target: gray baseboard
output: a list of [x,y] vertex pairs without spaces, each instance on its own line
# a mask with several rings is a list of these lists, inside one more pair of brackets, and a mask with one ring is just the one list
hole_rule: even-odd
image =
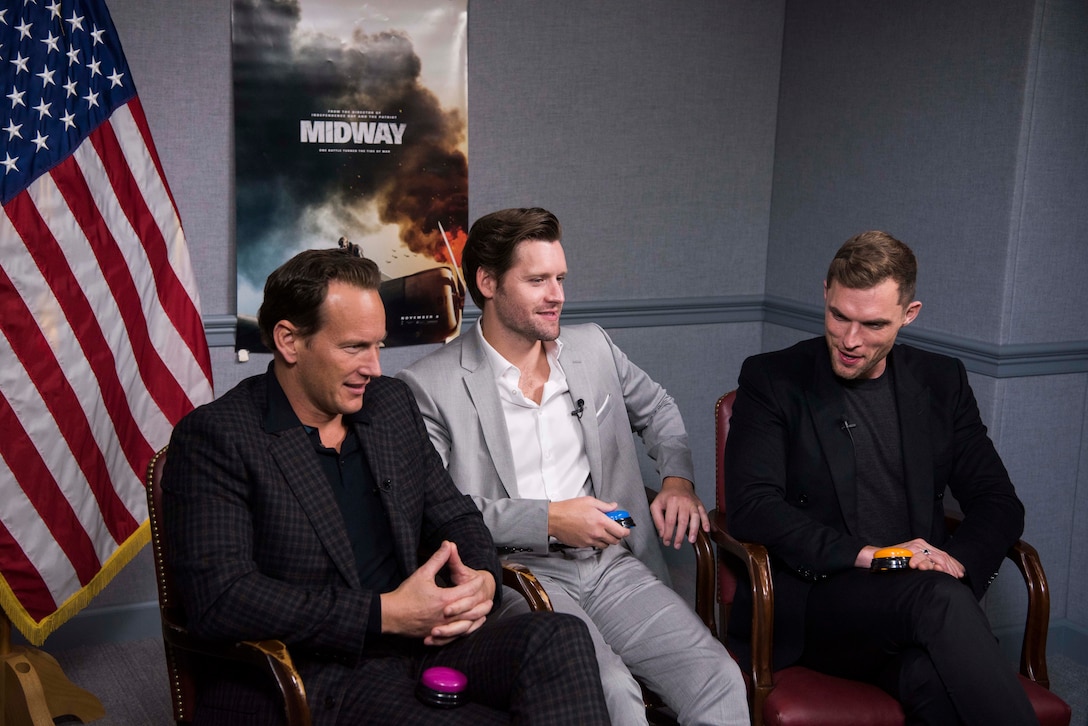
[[[1050,623],[1047,640],[1047,656],[1062,655],[1084,666],[1088,666],[1088,628],[1065,619],[1057,619]],[[1003,653],[1012,662],[1018,664],[1023,633],[1023,628],[1013,626],[995,629]]]
[[1088,628],[1064,619],[1053,622],[1048,631],[1047,652],[1063,655],[1083,665],[1088,666]]
[[[93,646],[111,643],[122,643],[161,637],[162,631],[157,601],[151,601],[83,610],[51,634],[41,647],[45,652],[57,652],[83,646]],[[26,645],[27,641],[13,628],[12,643],[18,645]]]

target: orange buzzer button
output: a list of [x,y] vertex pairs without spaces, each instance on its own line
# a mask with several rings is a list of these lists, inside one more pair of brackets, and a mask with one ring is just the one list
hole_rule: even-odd
[[871,565],[871,571],[879,571],[900,570],[909,568],[909,561],[913,554],[908,548],[884,548],[877,550],[874,554]]

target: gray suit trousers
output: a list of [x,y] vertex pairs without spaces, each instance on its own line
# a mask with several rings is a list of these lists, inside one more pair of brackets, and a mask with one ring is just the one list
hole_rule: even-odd
[[[718,726],[749,724],[747,697],[741,673],[733,659],[679,595],[661,581],[625,547],[613,546],[600,550],[585,548],[564,550],[547,555],[512,555],[506,558],[528,566],[546,589],[556,611],[575,615],[585,622],[593,639],[611,720],[615,724],[646,724],[646,718],[640,689],[632,674],[637,675],[675,711],[681,724],[704,724]],[[500,617],[527,609],[524,599],[508,592]]]

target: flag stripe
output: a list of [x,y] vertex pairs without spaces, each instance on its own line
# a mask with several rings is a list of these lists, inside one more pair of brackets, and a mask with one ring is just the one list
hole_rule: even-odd
[[[82,534],[74,531],[77,526],[87,533],[89,526],[105,531],[95,506],[87,507],[86,502],[93,502],[86,480],[73,457],[61,455],[70,466],[55,467],[58,450],[66,453],[68,448],[53,446],[43,450],[36,445],[45,435],[61,441],[55,420],[49,416],[44,403],[33,386],[24,386],[22,390],[14,391],[7,387],[0,391],[0,404],[5,435],[0,442],[0,456],[11,463],[6,475],[14,480],[15,472],[22,472],[27,486],[16,486],[6,489],[2,511],[5,521],[20,526],[20,538],[31,544],[39,542],[42,536],[48,536],[48,525],[35,518],[36,511],[52,511],[50,507],[39,502],[46,502],[45,497],[57,497],[63,502],[59,505],[82,517],[80,522],[66,522],[58,531],[58,538],[65,542],[64,549],[73,551],[74,544],[84,540]],[[8,339],[0,335],[0,353],[15,365],[17,357],[9,345]],[[49,466],[44,477],[36,464],[36,459],[48,459]],[[115,546],[112,538],[107,536],[107,545]],[[92,548],[95,560],[100,549]],[[73,509],[73,505],[80,507],[79,513]],[[105,546],[101,551],[109,552]]]
[[[157,179],[162,182],[162,191],[169,200],[176,216],[180,217],[177,212],[177,205],[171,190],[165,183],[166,176],[155,147],[142,105],[138,97],[134,97],[124,107],[131,115],[131,120],[136,131],[139,135],[139,140],[129,134],[125,137],[134,145],[138,144],[150,158],[156,171]],[[183,257],[184,269],[191,273],[187,252]],[[188,288],[192,295],[192,299],[195,303],[198,298],[195,287]],[[191,274],[186,274],[181,276],[192,283]],[[173,264],[178,265],[178,260],[174,260]],[[208,354],[206,347],[202,352]]]
[[[168,369],[170,383],[177,383],[161,393],[177,398],[181,409],[189,410],[194,402],[208,400],[211,396],[211,382],[203,374],[188,345],[180,338],[160,305],[153,278],[149,274],[150,264],[136,232],[128,222],[122,200],[113,195],[107,171],[92,145],[85,144],[75,151],[74,156],[100,215],[107,225],[120,254],[128,268],[128,275],[138,286],[147,333],[153,347],[143,353],[157,357],[158,363]],[[123,335],[121,326],[110,326],[117,334],[111,341],[133,410],[140,422],[155,424],[145,428],[145,434],[151,442],[161,440],[172,426],[149,396],[140,372],[140,356],[131,348],[135,342]],[[100,286],[102,295],[87,291],[101,320],[116,320],[121,318],[116,301],[105,286]],[[77,227],[73,235],[56,235],[67,240],[66,253],[70,259],[94,256],[85,237]],[[186,260],[181,230],[172,207],[166,204],[176,236],[181,242],[178,258]],[[152,384],[169,377],[160,374],[146,382]],[[202,332],[198,327],[197,340],[206,347]],[[199,322],[199,313],[194,309],[193,315]],[[36,184],[30,192],[37,195]],[[50,224],[56,229],[56,218]]]
[[[103,163],[116,199],[127,201],[123,210],[147,256],[160,302],[173,327],[180,333],[182,341],[189,341],[190,349],[207,378],[211,378],[210,357],[202,340],[203,334],[202,323],[187,295],[176,294],[184,289],[168,258],[166,242],[161,228],[150,208],[142,190],[148,188],[148,182],[138,184],[111,122],[100,126],[89,138]],[[164,195],[163,202],[170,201],[168,208],[172,219],[176,219],[176,211],[170,199]],[[116,121],[124,116],[123,109],[118,109]],[[194,348],[198,346],[203,355],[196,355]]]
[[126,162],[121,148],[110,124],[102,124],[95,133],[90,135],[90,140],[109,175],[115,198],[128,200],[122,210],[135,231],[150,263],[150,269],[154,277],[154,287],[163,303],[163,309],[177,331],[182,334],[183,339],[193,340],[200,321],[188,316],[189,309],[177,293],[184,290],[166,255],[166,242]]
[[[90,190],[74,159],[70,158],[49,172],[63,197],[69,201],[69,207],[88,242],[104,278],[118,306],[120,317],[137,357],[141,360],[140,375],[156,403],[171,420],[176,420],[191,407],[186,394],[166,368],[151,342],[138,291],[108,225],[95,204]],[[152,452],[137,452],[140,461],[146,463]],[[138,472],[142,467],[137,465],[134,470]]]
[[[132,364],[132,372],[136,380],[143,376],[147,386],[169,382],[169,387],[155,393],[156,404],[169,411],[161,402],[168,396],[183,411],[189,410],[195,401],[209,399],[212,385],[201,371],[188,345],[183,342],[161,306],[147,256],[137,231],[129,224],[125,198],[114,196],[105,164],[92,145],[86,144],[75,152],[74,157],[94,197],[93,202],[108,227],[121,259],[127,264],[128,275],[138,286],[142,310],[132,312],[143,317],[151,348],[138,348],[139,341],[130,341],[139,352],[130,361],[127,357],[122,365]],[[141,372],[138,362],[143,354],[155,357],[155,365],[165,368],[153,376]],[[171,207],[167,206],[179,237],[181,233]],[[205,344],[202,332],[198,332],[198,342]],[[109,297],[108,305],[115,305],[116,301]],[[199,315],[193,315],[199,322]]]
[[[115,541],[121,543],[138,525],[119,499],[111,481],[110,473],[102,453],[97,446],[90,445],[94,440],[93,432],[75,393],[28,309],[16,295],[5,295],[0,306],[0,314],[5,320],[5,327],[20,333],[17,337],[8,336],[9,343],[35,387],[40,392],[64,439],[74,451],[79,453],[80,466]],[[6,273],[0,268],[0,289],[13,287]]]
[[[85,240],[48,174],[33,184],[37,206],[26,207],[40,225],[45,213],[50,218],[50,230],[35,235],[36,243],[29,247],[14,244],[4,251],[3,265],[26,306],[33,309],[39,325],[67,378],[84,382],[75,389],[87,418],[100,421],[94,430],[96,440],[110,464],[114,477],[143,477],[138,459],[118,468],[116,460],[124,455],[119,449],[122,436],[107,425],[115,420],[125,439],[150,451],[152,442],[164,442],[172,426],[152,402],[139,377],[137,361],[120,326],[115,325],[120,316],[106,286],[100,282],[100,274]],[[147,507],[139,490],[123,497],[129,510],[142,520]],[[0,236],[19,237],[8,214],[0,216]],[[42,406],[32,414],[22,414],[25,422],[28,417],[49,418],[49,410]],[[81,285],[76,272],[95,283]],[[15,370],[0,371],[0,376],[16,376]],[[14,215],[20,204],[9,205],[9,213]],[[67,249],[59,247],[58,239],[68,240]],[[109,410],[109,420],[95,413]],[[80,475],[67,470],[62,476]],[[57,297],[64,294],[65,306]],[[118,492],[130,492],[128,486]]]
[[[108,411],[133,473],[138,477],[154,452],[139,430],[125,401],[124,387],[118,377],[115,357],[76,274],[72,270],[53,233],[28,195],[21,195],[8,204],[8,213],[13,225],[23,239],[35,239],[36,243],[28,248],[43,277],[53,292],[93,371]],[[49,180],[56,178],[63,167],[71,166],[71,161],[67,160],[49,175],[39,178],[33,186],[43,191],[36,196],[42,207],[42,212],[57,222],[67,217],[64,209],[53,210],[55,205],[66,206],[58,195],[64,191],[59,187],[53,187]],[[62,371],[58,363],[58,369],[51,372],[59,376]],[[64,230],[68,239],[73,236],[70,231]]]
[[[0,397],[0,419],[7,433],[3,442],[3,457],[13,475],[20,481],[35,482],[34,486],[21,488],[27,501],[38,514],[55,543],[59,544],[82,584],[89,582],[101,567],[94,546],[67,500],[60,491],[56,481],[14,413],[6,397]],[[10,495],[6,507],[12,506],[14,497]],[[23,550],[33,550],[24,544]]]
[[[105,404],[88,361],[58,302],[26,247],[14,247],[4,254],[3,267],[16,291],[12,293],[0,287],[0,300],[11,298],[17,303],[33,300],[38,331],[47,341],[67,380],[83,382],[73,388],[85,417],[97,424],[93,430],[94,439],[86,444],[100,448],[114,481],[130,481],[137,486],[117,487],[116,491],[135,518],[142,521],[146,516],[146,502],[136,477],[120,448],[119,438],[104,415]],[[24,318],[3,318],[13,329],[0,334],[0,360],[9,360],[12,364],[0,370],[0,393],[6,397],[28,435],[33,439],[64,495],[76,510],[86,531],[94,537],[99,560],[106,560],[117,545],[106,528],[75,454],[68,446],[54,444],[64,440],[45,402],[23,368],[5,336],[8,331],[19,338]],[[9,217],[0,214],[0,235],[15,235]],[[160,428],[168,436],[170,424],[159,415]],[[8,495],[4,497],[6,513],[14,496]],[[35,479],[26,480],[26,486],[35,486]],[[16,485],[13,495],[22,496]],[[34,527],[28,520],[24,526]]]
[[19,593],[20,603],[35,620],[41,620],[56,609],[56,602],[49,592],[37,569],[27,556],[4,523],[0,520],[0,558],[4,562],[3,575],[6,586]]

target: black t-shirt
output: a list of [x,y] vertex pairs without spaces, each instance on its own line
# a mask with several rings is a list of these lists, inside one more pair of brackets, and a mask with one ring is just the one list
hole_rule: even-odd
[[875,379],[840,381],[844,389],[847,428],[854,446],[856,469],[858,535],[876,546],[889,546],[911,540],[910,519],[907,504],[900,430],[892,383],[892,371],[889,365],[883,376]]

